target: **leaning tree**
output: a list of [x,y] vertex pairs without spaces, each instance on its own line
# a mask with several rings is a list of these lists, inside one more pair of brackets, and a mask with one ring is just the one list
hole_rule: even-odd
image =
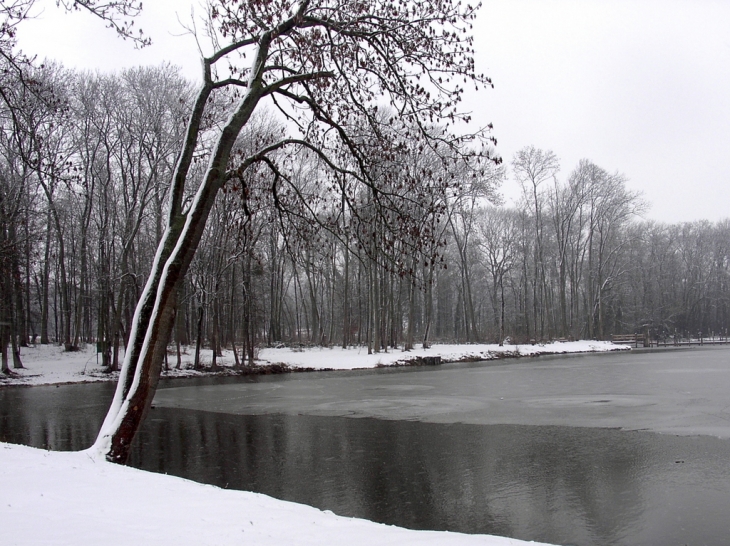
[[[453,0],[429,0],[417,3],[380,0],[210,0],[207,30],[216,51],[203,59],[203,82],[189,114],[187,131],[170,184],[167,223],[135,314],[115,396],[93,449],[111,461],[125,462],[136,432],[154,396],[172,327],[177,289],[194,256],[217,194],[223,188],[246,192],[247,171],[254,168],[263,173],[275,206],[282,206],[279,195],[297,193],[293,173],[297,171],[296,159],[303,150],[315,155],[328,174],[318,181],[336,195],[345,183],[366,187],[374,200],[386,201],[389,196],[380,192],[384,176],[374,177],[362,135],[378,135],[381,154],[396,156],[405,144],[432,148],[449,165],[458,159],[480,163],[489,153],[487,132],[481,130],[464,137],[434,129],[469,121],[459,107],[466,85],[491,86],[489,79],[475,72],[471,32],[477,9]],[[235,146],[256,110],[265,107],[278,112],[287,131],[255,137],[255,146]],[[201,129],[221,91],[233,100],[211,143],[209,133]],[[208,161],[201,177],[193,167],[202,148]],[[378,115],[384,107],[396,113],[392,116]]]

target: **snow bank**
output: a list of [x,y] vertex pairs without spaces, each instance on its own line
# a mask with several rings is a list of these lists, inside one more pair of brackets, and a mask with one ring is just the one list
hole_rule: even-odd
[[[443,362],[453,362],[467,360],[489,360],[506,356],[532,356],[542,354],[554,354],[624,350],[629,347],[613,345],[609,342],[591,341],[570,342],[530,345],[508,345],[501,347],[495,344],[451,345],[435,345],[428,349],[419,348],[406,352],[399,349],[368,355],[367,348],[359,347],[344,349],[340,347],[299,349],[295,348],[261,348],[257,365],[284,364],[293,368],[331,369],[340,370],[368,368],[406,364],[411,361],[430,356],[440,356]],[[39,345],[23,349],[21,356],[25,369],[13,370],[13,375],[9,377],[0,374],[0,385],[16,384],[39,385],[116,380],[118,375],[103,373],[94,345],[88,345],[76,352],[65,352],[62,347],[55,345]],[[175,370],[176,355],[169,355],[170,372],[163,372],[163,377],[182,377],[210,375],[209,371],[192,371],[194,348],[185,348],[182,357],[182,370]],[[235,363],[232,351],[225,350],[217,362],[227,374]],[[201,360],[207,367],[211,360],[211,351],[207,349],[201,352]]]
[[437,344],[428,349],[419,348],[406,352],[399,349],[368,355],[366,346],[343,349],[341,347],[300,349],[292,348],[265,348],[260,351],[259,358],[263,363],[281,363],[293,367],[342,370],[406,364],[410,361],[425,357],[440,356],[443,362],[454,362],[468,360],[489,360],[511,356],[534,356],[538,355],[625,350],[630,347],[616,345],[602,341],[577,341],[573,342],[558,342],[547,344],[521,345],[473,344]]
[[414,531],[336,515],[303,505],[277,500],[261,494],[221,489],[170,476],[150,473],[97,460],[85,452],[48,452],[28,447],[0,443],[0,520],[2,524],[2,545],[23,545],[126,546],[130,545],[179,546],[230,545],[282,546],[286,545],[349,546],[391,545],[516,546],[534,543],[499,537],[428,531]]
[[[119,375],[102,372],[101,355],[97,355],[95,345],[89,344],[81,347],[80,351],[66,352],[60,345],[39,345],[21,349],[21,359],[25,368],[16,370],[11,368],[12,374],[9,378],[0,373],[0,385],[16,384],[29,385],[42,385],[116,380]],[[163,377],[186,377],[208,375],[210,373],[192,370],[195,349],[187,347],[183,349],[181,370],[174,369],[178,358],[173,354],[169,354],[169,364],[172,369],[163,373]],[[224,351],[224,356],[217,359],[217,364],[225,368],[231,368],[235,362],[231,351]],[[211,350],[202,350],[201,362],[208,367],[211,360]],[[121,363],[125,351],[121,350],[119,358]]]
[[12,369],[12,358],[10,364],[13,375],[9,377],[4,377],[0,373],[0,384],[51,384],[71,382],[83,382],[108,380],[108,377],[101,376],[99,367],[96,362],[96,353],[93,346],[86,346],[82,351],[68,352],[64,351],[62,346],[54,345],[39,345],[28,348],[21,348],[21,360],[25,367],[21,369]]

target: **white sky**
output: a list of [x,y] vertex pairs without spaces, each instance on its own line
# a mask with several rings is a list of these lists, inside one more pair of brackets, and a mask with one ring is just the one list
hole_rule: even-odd
[[[478,70],[492,77],[496,88],[468,98],[467,107],[473,110],[476,124],[494,123],[499,152],[507,163],[519,148],[530,145],[553,150],[562,161],[561,177],[567,177],[581,158],[587,158],[609,171],[620,171],[628,177],[630,189],[642,192],[653,205],[646,217],[669,222],[730,217],[730,2],[723,0],[485,0],[475,29]],[[166,60],[182,67],[187,78],[199,78],[199,53],[193,37],[185,34],[175,14],[190,22],[190,0],[156,0],[145,3],[145,14],[138,23],[155,42],[141,52],[117,38],[97,20],[84,13],[59,15],[52,0],[40,0],[37,19],[25,22],[20,31],[20,45],[26,52],[61,61],[67,66],[107,71],[143,64],[158,64]],[[507,197],[518,192],[510,183],[505,189]]]

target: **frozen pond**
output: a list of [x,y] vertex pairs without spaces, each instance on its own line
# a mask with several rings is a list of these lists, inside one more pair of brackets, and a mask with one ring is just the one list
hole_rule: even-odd
[[[248,489],[350,515],[409,527],[490,533],[555,543],[589,545],[726,544],[730,529],[726,514],[730,508],[730,423],[726,409],[730,377],[730,350],[718,348],[543,358],[425,368],[308,374],[271,377],[167,383],[159,393],[133,456],[134,465],[228,487]],[[0,439],[59,449],[80,449],[92,441],[111,394],[111,384],[0,389]]]
[[379,372],[360,373],[355,380],[352,373],[314,374],[289,376],[282,380],[261,382],[255,385],[236,384],[205,387],[182,387],[161,391],[156,398],[156,406],[177,407],[233,414],[263,414],[278,413],[425,421],[439,423],[552,425],[620,428],[636,430],[646,429],[673,434],[703,434],[730,438],[730,349],[715,347],[632,353],[541,357],[473,364],[447,365],[437,368],[384,369]]

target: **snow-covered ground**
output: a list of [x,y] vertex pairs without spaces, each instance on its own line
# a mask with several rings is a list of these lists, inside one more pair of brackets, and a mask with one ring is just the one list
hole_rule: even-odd
[[417,348],[407,352],[397,349],[368,355],[366,346],[344,349],[340,347],[328,348],[311,348],[306,350],[287,348],[270,348],[262,349],[259,358],[270,363],[283,363],[293,367],[342,370],[406,364],[410,361],[429,356],[440,356],[443,362],[455,362],[467,360],[490,360],[510,356],[533,356],[547,354],[558,354],[588,352],[598,352],[627,349],[629,346],[619,346],[600,341],[577,341],[530,345],[510,345],[500,346],[496,344],[436,344],[428,349]]
[[[0,543],[10,545],[155,545],[211,545],[246,544],[258,546],[309,545],[374,545],[515,546],[529,544],[519,540],[492,536],[410,530],[339,516],[310,507],[278,500],[259,494],[221,489],[169,476],[145,472],[112,464],[94,457],[88,452],[62,453],[0,443]],[[504,346],[490,345],[435,345],[431,348],[404,352],[400,350],[370,355],[363,348],[263,349],[259,355],[259,365],[283,363],[291,367],[340,370],[396,365],[427,356],[439,356],[446,362],[544,354],[609,351],[623,349],[604,342],[584,341],[541,345]],[[107,380],[115,378],[101,371],[93,345],[69,354],[56,346],[38,346],[23,349],[22,357],[25,369],[15,370],[11,377],[0,376],[0,385],[17,384],[35,385]],[[172,370],[167,375],[201,375],[191,370],[193,350],[187,349],[181,370]],[[233,354],[228,351],[217,363],[228,368],[233,366]],[[210,350],[203,353],[204,363],[210,364]],[[171,354],[170,365],[174,366],[176,359]]]
[[303,505],[277,500],[261,494],[221,489],[170,476],[146,472],[93,459],[87,452],[49,452],[28,447],[0,443],[0,543],[7,546],[26,545],[122,546],[135,545],[173,546],[237,545],[266,546],[342,546],[396,545],[401,546],[516,546],[529,544],[523,541],[500,537],[428,531],[415,531],[336,515]]
[[[509,356],[531,356],[543,354],[555,354],[620,350],[629,348],[598,341],[577,341],[570,342],[530,345],[506,345],[502,347],[495,344],[451,345],[434,345],[428,349],[419,348],[406,352],[399,349],[368,355],[365,347],[343,348],[265,348],[260,350],[257,365],[284,364],[292,368],[328,369],[343,370],[407,364],[411,361],[430,356],[440,356],[445,363],[466,360],[487,360]],[[62,347],[54,345],[39,345],[22,349],[21,356],[25,369],[14,370],[11,376],[0,375],[0,385],[17,384],[36,385],[115,380],[117,376],[103,373],[94,345],[88,345],[77,352],[64,352]],[[194,354],[194,348],[186,348],[183,352],[181,370],[175,370],[176,355],[169,354],[170,372],[163,372],[163,376],[175,377],[209,375],[211,373],[191,370]],[[217,364],[229,372],[235,362],[231,351],[224,350],[223,355],[217,359]],[[211,350],[201,350],[201,361],[208,367],[211,361]]]
[[[60,346],[52,344],[46,345],[38,345],[21,349],[21,358],[24,369],[13,369],[11,360],[11,376],[0,375],[0,385],[16,384],[31,385],[42,385],[117,380],[118,374],[103,373],[101,362],[101,355],[96,353],[96,348],[94,344],[83,345],[79,351],[67,352]],[[183,351],[180,370],[175,369],[177,358],[175,354],[169,354],[170,371],[163,372],[163,376],[172,377],[200,376],[206,373],[192,370],[195,349],[185,347]],[[218,365],[231,368],[235,362],[231,351],[224,351],[224,356],[217,360]],[[204,349],[201,353],[201,362],[208,367],[211,361],[211,351]],[[120,353],[120,363],[123,356],[123,349]]]

